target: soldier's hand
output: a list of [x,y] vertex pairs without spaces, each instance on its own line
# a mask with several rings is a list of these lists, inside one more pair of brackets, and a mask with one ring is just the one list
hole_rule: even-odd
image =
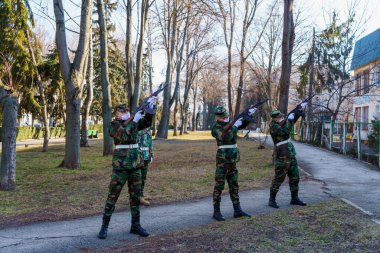
[[254,114],[255,114],[255,113],[257,110],[257,108],[252,108],[248,110],[248,115],[251,116]]
[[239,118],[234,124],[235,127],[240,127],[243,123],[243,118]]
[[308,103],[306,102],[302,102],[304,103],[300,103],[302,104],[300,105],[303,111],[305,109]]
[[141,110],[137,112],[134,117],[133,122],[137,123],[143,116],[142,113],[143,115],[143,111]]
[[289,120],[293,120],[295,116],[294,113],[290,113],[288,117]]
[[147,101],[152,108],[155,104],[156,106],[157,101],[157,97],[155,96],[151,96],[150,99],[149,97]]

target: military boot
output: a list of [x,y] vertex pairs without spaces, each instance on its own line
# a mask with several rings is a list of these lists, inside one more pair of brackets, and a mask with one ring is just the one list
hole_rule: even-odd
[[293,205],[306,206],[306,203],[302,202],[298,197],[298,190],[294,190],[296,191],[292,191],[291,194],[291,200],[290,204]]
[[218,221],[225,221],[225,219],[221,213],[220,208],[220,203],[216,203],[218,204],[214,204],[214,209],[213,218]]
[[268,206],[275,208],[279,208],[279,207],[276,202],[276,196],[277,192],[276,192],[271,189],[270,192],[270,196],[268,204]]
[[243,211],[242,210],[240,204],[241,203],[236,203],[238,204],[233,204],[234,210],[234,218],[245,217],[250,217],[252,216],[248,214]]
[[145,237],[149,236],[149,234],[145,229],[141,227],[140,222],[140,216],[136,216],[138,217],[132,217],[132,222],[130,232],[131,233],[139,235],[143,237]]
[[144,205],[145,206],[149,206],[150,204],[150,203],[146,198],[142,197],[140,199],[140,204]]
[[110,220],[111,216],[109,216],[103,215],[103,220],[102,224],[101,229],[98,235],[98,238],[103,239],[105,239],[107,237],[108,227]]

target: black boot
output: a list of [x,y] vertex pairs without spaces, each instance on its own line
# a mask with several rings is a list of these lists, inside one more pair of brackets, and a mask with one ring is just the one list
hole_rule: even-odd
[[233,204],[234,210],[234,218],[245,217],[250,217],[252,216],[248,214],[243,211],[242,210],[240,206],[240,203],[236,203],[238,204]]
[[277,192],[276,192],[271,189],[270,192],[270,196],[268,204],[268,206],[275,208],[279,208],[279,207],[276,202],[276,196]]
[[103,215],[103,221],[100,232],[99,231],[98,238],[103,239],[105,239],[107,237],[108,227],[110,220],[111,216],[109,216]]
[[296,191],[292,191],[291,194],[291,200],[290,204],[293,205],[306,206],[306,203],[302,202],[298,197],[298,190],[294,190]]
[[220,208],[220,203],[216,203],[218,204],[214,204],[214,209],[213,218],[218,221],[225,221],[225,219],[221,213]]
[[136,217],[132,217],[132,223],[131,227],[130,232],[131,233],[139,235],[143,237],[145,237],[149,236],[149,234],[145,229],[141,227],[140,222],[140,216]]

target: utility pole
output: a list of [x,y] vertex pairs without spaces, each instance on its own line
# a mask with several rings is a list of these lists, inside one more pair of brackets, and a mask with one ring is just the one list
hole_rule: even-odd
[[[315,44],[315,29],[313,26],[313,34],[312,47],[309,59],[310,60],[309,77],[309,87],[308,94],[309,98],[311,96],[313,92],[314,80],[314,62]],[[307,116],[309,124],[312,116],[312,99],[310,99],[308,103],[308,111]]]

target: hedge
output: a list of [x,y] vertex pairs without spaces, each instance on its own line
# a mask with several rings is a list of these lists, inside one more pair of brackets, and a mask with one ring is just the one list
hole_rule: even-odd
[[[24,126],[20,127],[17,127],[17,140],[30,139],[36,139],[43,138],[43,128],[39,127]],[[56,138],[65,137],[65,128],[63,127],[50,127],[50,138]],[[102,133],[103,131],[103,125],[101,124],[94,124],[96,125],[91,125],[89,126],[89,130],[95,130],[99,132],[97,133]],[[0,141],[2,141],[2,129],[0,126]]]

